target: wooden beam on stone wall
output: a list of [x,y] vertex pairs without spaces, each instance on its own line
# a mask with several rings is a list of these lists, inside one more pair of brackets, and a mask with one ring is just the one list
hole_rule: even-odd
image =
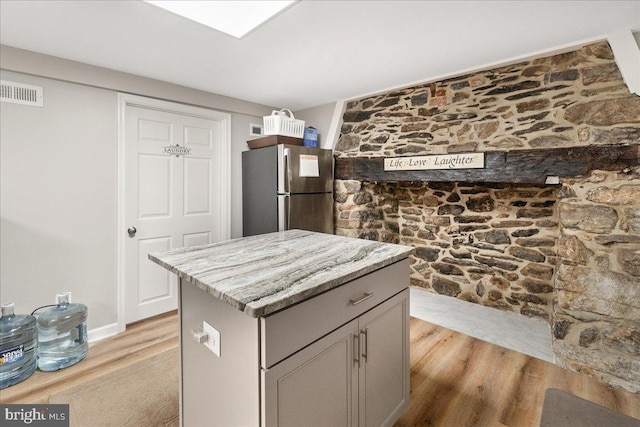
[[549,176],[566,177],[584,176],[593,170],[619,170],[640,165],[640,145],[628,145],[624,146],[594,146],[563,148],[485,152],[485,169],[423,170],[401,171],[384,171],[384,157],[364,157],[336,158],[335,171],[335,178],[343,180],[358,180],[372,182],[422,181],[431,182],[478,182],[544,184]]

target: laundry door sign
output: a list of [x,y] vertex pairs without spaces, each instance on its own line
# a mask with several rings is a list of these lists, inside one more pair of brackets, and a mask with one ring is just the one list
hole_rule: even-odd
[[190,148],[177,144],[175,145],[164,146],[163,148],[163,152],[168,154],[171,155],[175,155],[176,157],[185,156],[189,154],[191,150],[191,148]]

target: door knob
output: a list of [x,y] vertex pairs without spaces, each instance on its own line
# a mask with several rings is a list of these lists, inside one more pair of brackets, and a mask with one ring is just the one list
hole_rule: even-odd
[[134,237],[137,231],[138,230],[134,227],[129,227],[127,230],[129,237]]

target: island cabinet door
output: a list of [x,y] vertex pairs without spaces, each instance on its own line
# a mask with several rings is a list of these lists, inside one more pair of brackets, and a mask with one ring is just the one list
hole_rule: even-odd
[[351,426],[390,426],[396,421],[408,406],[410,393],[409,380],[409,290],[405,289],[350,322],[268,369],[262,369],[262,425],[270,427]]
[[408,406],[410,397],[409,344],[409,290],[407,289],[365,313],[359,319],[360,347],[359,404],[359,426],[375,427],[392,425],[400,416]]
[[358,347],[358,323],[357,319],[350,322],[279,363],[268,369],[262,369],[262,411],[261,426],[298,427],[328,426],[335,427],[358,425],[358,370],[357,359],[359,352]]

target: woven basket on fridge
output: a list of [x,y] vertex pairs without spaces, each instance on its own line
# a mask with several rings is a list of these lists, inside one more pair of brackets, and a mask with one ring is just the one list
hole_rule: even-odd
[[304,133],[305,121],[296,119],[291,111],[287,109],[281,109],[281,111],[273,110],[271,116],[263,116],[264,132],[265,135],[279,135],[297,138],[302,138]]

